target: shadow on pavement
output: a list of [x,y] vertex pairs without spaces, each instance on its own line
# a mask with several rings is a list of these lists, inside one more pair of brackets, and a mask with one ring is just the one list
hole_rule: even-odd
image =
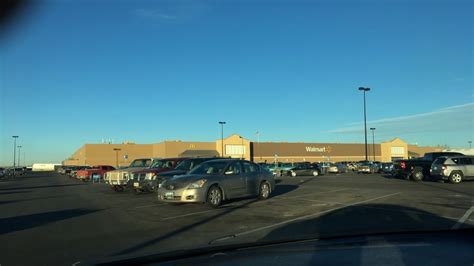
[[282,195],[290,192],[297,189],[300,186],[296,185],[290,185],[287,184],[283,185],[276,185],[274,191],[272,192],[270,197],[273,197]]
[[292,240],[315,238],[324,238],[340,236],[365,235],[380,233],[432,230],[449,230],[456,222],[426,211],[414,208],[388,204],[361,204],[342,208],[330,211],[320,216],[299,221],[295,221],[275,229],[270,232],[263,238],[259,241],[269,241]]
[[41,186],[19,187],[1,188],[0,191],[11,190],[19,190],[28,189],[45,188],[63,187],[74,186],[78,186],[87,185],[84,183],[80,183],[82,184],[69,184],[55,185]]
[[220,218],[239,209],[246,208],[250,205],[254,203],[259,201],[257,198],[245,203],[245,204],[234,207],[229,207],[223,206],[215,211],[218,213],[209,217],[198,220],[188,225],[182,227],[158,237],[136,244],[128,248],[118,252],[111,256],[124,255],[138,251],[149,246],[153,245],[177,235],[181,234],[201,225],[211,222],[216,219]]
[[65,210],[33,214],[0,219],[0,235],[4,234],[37,227],[50,223],[62,220],[64,220],[100,211],[96,209],[68,209],[70,210]]
[[26,191],[12,191],[0,192],[0,195],[14,194],[27,193],[32,192],[28,190],[24,190]]

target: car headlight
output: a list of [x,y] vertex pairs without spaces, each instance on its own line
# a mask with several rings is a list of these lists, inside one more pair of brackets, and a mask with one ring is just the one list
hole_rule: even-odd
[[197,181],[192,183],[188,186],[188,189],[191,189],[202,188],[203,186],[207,181],[206,179],[201,179]]
[[154,180],[156,177],[156,173],[148,173],[145,175],[145,179],[148,180]]

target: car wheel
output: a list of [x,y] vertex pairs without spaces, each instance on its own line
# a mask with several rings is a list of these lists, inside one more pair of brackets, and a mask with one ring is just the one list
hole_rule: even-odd
[[260,200],[264,200],[269,198],[271,190],[269,185],[268,182],[265,181],[260,184],[258,199],[259,198]]
[[296,177],[297,176],[296,172],[292,171],[290,171],[290,175],[293,177]]
[[318,176],[319,175],[318,171],[313,171],[312,174],[314,177]]
[[216,208],[220,206],[223,198],[221,189],[218,186],[214,185],[209,190],[207,196],[207,201],[206,201],[208,205],[214,208]]
[[420,170],[415,171],[412,175],[412,180],[415,181],[422,181],[424,176],[422,171]]
[[463,177],[463,176],[462,172],[456,171],[455,171],[451,173],[449,177],[449,181],[454,184],[458,184],[462,181]]

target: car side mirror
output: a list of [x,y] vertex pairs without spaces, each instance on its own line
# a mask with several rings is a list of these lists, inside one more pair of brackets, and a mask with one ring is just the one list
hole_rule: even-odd
[[223,174],[228,175],[233,175],[234,173],[234,171],[230,170],[231,171],[227,171]]

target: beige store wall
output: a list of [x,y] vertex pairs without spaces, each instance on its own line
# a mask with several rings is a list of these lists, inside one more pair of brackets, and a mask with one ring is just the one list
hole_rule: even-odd
[[[224,152],[223,157],[242,158],[247,160],[251,160],[250,151],[250,141],[236,134],[234,134],[224,139]],[[222,147],[222,141],[218,139],[215,143],[214,149],[218,152],[221,157],[222,155],[221,151]]]
[[398,138],[393,139],[393,140],[381,143],[382,155],[382,162],[391,162],[393,158],[397,157],[407,159],[408,157],[408,147],[407,143],[402,140]]

